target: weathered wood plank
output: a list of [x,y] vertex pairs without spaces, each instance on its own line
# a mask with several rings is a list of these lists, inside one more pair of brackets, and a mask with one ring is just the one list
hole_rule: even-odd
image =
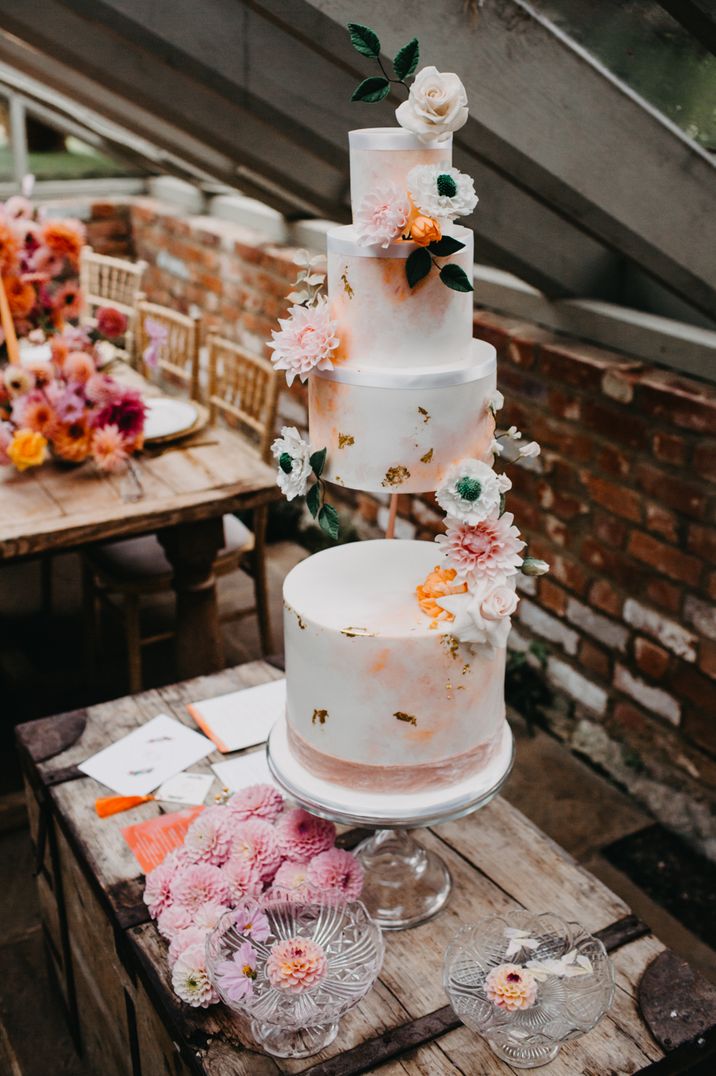
[[62,509],[55,499],[48,493],[38,481],[35,474],[19,473],[4,467],[0,472],[0,503],[2,507],[0,518],[0,529],[15,523],[36,520],[56,519],[62,516]]

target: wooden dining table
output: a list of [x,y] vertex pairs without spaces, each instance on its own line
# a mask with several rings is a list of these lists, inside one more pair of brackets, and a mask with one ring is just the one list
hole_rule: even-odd
[[[174,570],[173,585],[176,596],[176,653],[178,673],[184,678],[222,669],[223,653],[218,614],[214,559],[224,543],[222,516],[227,513],[260,509],[280,497],[273,471],[238,432],[221,426],[208,426],[183,440],[151,446],[135,457],[134,469],[141,485],[134,500],[130,476],[100,474],[90,461],[75,467],[51,461],[22,473],[10,468],[0,468],[0,564],[77,550],[95,543],[156,532]],[[149,396],[158,394],[158,388],[122,363],[111,370],[113,376]]]

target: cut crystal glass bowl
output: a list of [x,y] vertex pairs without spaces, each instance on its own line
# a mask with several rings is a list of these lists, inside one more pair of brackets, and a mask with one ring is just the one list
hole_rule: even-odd
[[455,1012],[468,1027],[485,1038],[496,1055],[516,1068],[535,1068],[548,1063],[558,1054],[561,1043],[593,1029],[612,1003],[614,991],[614,971],[603,944],[576,923],[564,921],[550,913],[538,915],[516,909],[502,916],[492,915],[462,929],[447,948],[443,982]]
[[[208,975],[221,998],[231,1009],[250,1018],[252,1036],[267,1053],[282,1057],[306,1057],[315,1054],[331,1043],[337,1034],[339,1018],[370,990],[382,966],[384,947],[381,931],[360,901],[345,903],[327,902],[312,898],[310,904],[272,899],[259,902],[260,909],[268,921],[263,940],[257,940],[250,931],[242,934],[236,911],[227,911],[207,939],[206,946]],[[267,962],[276,943],[305,938],[320,947],[325,958],[322,976],[315,984],[297,991],[273,983],[267,970]],[[250,994],[237,1001],[226,993],[226,982],[218,968],[243,946],[249,941],[256,953]]]

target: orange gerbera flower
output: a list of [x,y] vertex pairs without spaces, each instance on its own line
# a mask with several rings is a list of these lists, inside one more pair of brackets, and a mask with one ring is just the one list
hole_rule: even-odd
[[52,427],[50,436],[54,453],[60,458],[69,462],[82,462],[90,455],[92,446],[92,433],[85,418],[70,423],[57,423]]
[[12,273],[18,268],[18,261],[19,247],[17,239],[6,223],[0,220],[0,271],[3,275]]
[[22,413],[22,423],[25,428],[45,434],[53,425],[56,418],[54,410],[48,401],[38,395],[37,398],[31,399],[26,403]]
[[7,276],[3,280],[9,306],[14,319],[22,319],[28,317],[36,302],[36,291],[32,284],[25,281],[19,276]]
[[66,259],[74,266],[78,266],[81,247],[83,246],[85,239],[84,228],[80,221],[67,219],[61,220],[51,219],[43,223],[41,241],[55,254]]

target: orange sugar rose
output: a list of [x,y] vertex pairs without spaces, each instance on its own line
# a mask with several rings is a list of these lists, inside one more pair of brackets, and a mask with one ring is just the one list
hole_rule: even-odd
[[454,615],[437,604],[435,598],[467,592],[467,583],[454,584],[457,572],[453,569],[444,569],[436,566],[429,574],[423,584],[416,587],[416,593],[421,610],[427,615],[437,620],[450,621],[454,620]]
[[47,453],[47,439],[39,432],[23,428],[16,431],[6,450],[7,456],[18,470],[23,471],[28,468],[41,465],[45,461]]
[[427,216],[419,215],[412,220],[410,233],[411,238],[415,243],[421,246],[428,246],[430,243],[439,241],[442,237],[441,229],[437,221]]

